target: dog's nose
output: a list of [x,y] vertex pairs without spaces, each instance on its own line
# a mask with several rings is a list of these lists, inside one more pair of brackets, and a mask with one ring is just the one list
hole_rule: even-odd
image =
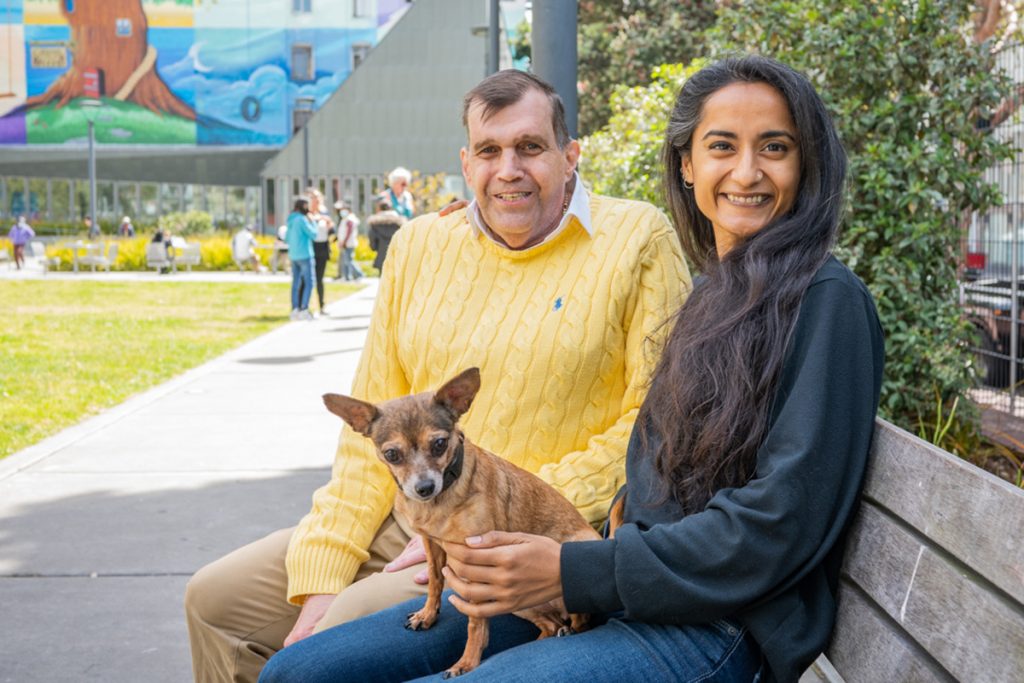
[[433,481],[429,480],[420,480],[415,486],[415,490],[417,494],[424,498],[432,494],[435,489],[435,485]]

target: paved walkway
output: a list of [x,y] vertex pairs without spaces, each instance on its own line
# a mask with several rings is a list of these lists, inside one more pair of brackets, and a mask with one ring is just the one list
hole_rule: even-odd
[[[0,682],[101,681],[105,683],[179,682],[192,680],[182,604],[185,582],[197,568],[242,544],[297,521],[308,510],[313,490],[327,480],[340,424],[320,403],[323,392],[348,390],[365,335],[376,284],[328,307],[328,315],[312,322],[294,322],[0,462]],[[233,275],[196,273],[161,277],[179,279],[228,279]],[[248,281],[267,281],[248,273]]]

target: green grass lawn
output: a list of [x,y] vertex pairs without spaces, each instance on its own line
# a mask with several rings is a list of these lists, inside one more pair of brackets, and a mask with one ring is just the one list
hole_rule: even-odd
[[[0,459],[221,354],[288,321],[290,283],[176,283],[68,281],[5,281],[0,288]],[[328,302],[343,297],[360,287],[329,283],[326,290]]]

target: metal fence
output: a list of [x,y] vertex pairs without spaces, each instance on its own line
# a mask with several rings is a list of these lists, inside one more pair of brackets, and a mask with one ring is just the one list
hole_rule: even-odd
[[[1011,143],[1018,151],[1016,158],[989,169],[985,178],[998,186],[1003,195],[1003,205],[972,217],[965,244],[963,279],[960,285],[961,302],[966,316],[976,330],[974,353],[980,383],[973,395],[977,402],[1024,417],[1024,335],[1021,329],[1021,277],[1024,270],[1024,121],[1019,112],[1000,125],[991,133]],[[1016,83],[1024,83],[1024,46],[1017,45],[1005,50],[999,56],[1000,65]]]

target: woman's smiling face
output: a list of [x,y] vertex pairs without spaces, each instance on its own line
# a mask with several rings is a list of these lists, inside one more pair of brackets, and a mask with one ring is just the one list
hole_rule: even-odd
[[755,234],[774,219],[788,212],[796,199],[800,181],[800,152],[797,142],[797,132],[786,101],[779,91],[767,84],[736,82],[722,88],[709,97],[704,104],[701,119],[693,134],[689,152],[684,154],[681,172],[685,181],[692,184],[697,207],[712,223],[719,260],[731,249]]

